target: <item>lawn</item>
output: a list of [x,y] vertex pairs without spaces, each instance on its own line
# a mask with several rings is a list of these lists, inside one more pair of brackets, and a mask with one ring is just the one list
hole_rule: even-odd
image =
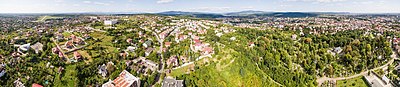
[[337,81],[337,87],[368,87],[368,83],[363,80],[363,76],[361,76],[356,78],[345,80],[343,80]]
[[86,52],[88,51],[83,51],[79,50],[78,53],[80,53],[83,57],[84,59],[85,57],[85,63],[88,64],[93,61],[92,57]]
[[104,33],[98,32],[93,32],[95,33],[91,33],[90,36],[94,38],[97,38],[101,40],[101,42],[97,43],[101,45],[99,46],[106,46],[107,49],[108,47],[108,51],[111,51],[115,49],[115,48],[112,47],[113,41],[112,41],[114,37],[112,36],[108,36]]
[[[227,57],[225,58],[219,58],[222,60],[228,60],[230,61],[219,62],[217,61],[204,64],[190,74],[183,74],[189,76],[184,76],[187,78],[181,78],[181,76],[177,76],[179,80],[180,79],[185,79],[185,81],[190,81],[195,83],[197,84],[189,84],[186,86],[194,86],[194,85],[202,87],[204,86],[219,87],[240,87],[244,86],[253,87],[262,87],[266,86],[271,87],[278,87],[278,84],[273,83],[269,76],[261,71],[257,70],[257,66],[253,63],[252,63],[250,59],[244,58],[239,58],[240,54],[237,52],[233,50],[229,50],[227,51],[223,51],[223,54],[219,54],[215,57]],[[175,75],[175,73],[185,73],[180,70],[179,69],[172,72],[172,75]],[[210,58],[212,60],[216,58]],[[232,62],[231,61],[231,60],[236,60]],[[231,56],[226,56],[226,55],[230,55]],[[221,68],[216,68],[219,67]]]
[[42,16],[40,17],[39,17],[37,21],[39,22],[43,22],[49,19],[59,19],[64,17],[60,17],[48,16]]
[[54,84],[55,87],[77,87],[78,80],[77,75],[76,65],[68,65],[66,66],[64,71],[66,71],[62,74],[56,74],[56,76]]

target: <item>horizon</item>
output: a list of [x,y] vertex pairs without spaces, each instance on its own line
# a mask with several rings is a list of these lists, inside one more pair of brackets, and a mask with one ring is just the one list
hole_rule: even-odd
[[165,10],[167,11],[153,12],[58,12],[40,13],[7,13],[1,13],[0,11],[0,14],[157,14],[165,12],[184,12],[197,13],[201,13],[218,14],[223,14],[239,12],[252,11],[270,12],[271,13],[292,13],[290,12],[297,13],[339,13],[356,14],[400,14],[400,12],[383,13],[377,12],[367,12],[363,13],[361,12],[357,13],[353,12],[342,12],[336,11],[338,12],[332,11],[312,11],[314,12],[308,11],[270,11],[252,10],[235,11],[229,12],[206,12],[188,11],[170,10]]
[[175,0],[82,0],[84,1],[76,0],[16,0],[12,1],[0,0],[0,9],[0,13],[111,13],[126,12],[135,13],[156,13],[170,11],[196,12],[211,13],[224,13],[246,11],[252,10],[254,11],[277,12],[338,12],[361,13],[400,13],[399,5],[397,5],[400,1],[392,0],[252,0],[248,1],[238,0],[220,0],[216,1],[210,0],[193,0],[189,1]]

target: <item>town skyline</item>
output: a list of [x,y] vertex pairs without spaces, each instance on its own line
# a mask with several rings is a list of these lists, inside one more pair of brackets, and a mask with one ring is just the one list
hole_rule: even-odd
[[231,0],[233,1],[221,0],[216,1],[208,0],[192,0],[188,1],[176,0],[82,0],[84,1],[76,0],[18,0],[10,1],[0,0],[0,13],[75,13],[98,12],[121,12],[144,13],[153,13],[169,11],[201,12],[216,13],[222,13],[243,11],[252,10],[256,11],[277,12],[339,12],[362,13],[400,13],[399,6],[397,5],[400,1],[394,0],[252,0],[248,1],[240,0]]

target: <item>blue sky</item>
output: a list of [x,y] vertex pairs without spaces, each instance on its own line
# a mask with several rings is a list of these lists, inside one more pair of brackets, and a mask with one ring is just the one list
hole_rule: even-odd
[[400,13],[400,0],[0,0],[0,13],[57,13],[80,12],[150,12],[175,11],[207,12],[214,12],[218,13],[239,11],[248,10],[273,11],[284,12],[288,11],[303,12],[342,12],[365,13]]

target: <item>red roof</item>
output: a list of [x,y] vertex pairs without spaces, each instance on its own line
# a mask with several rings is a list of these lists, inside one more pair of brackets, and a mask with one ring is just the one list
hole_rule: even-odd
[[43,86],[35,83],[31,85],[33,86],[31,87],[43,87]]
[[194,42],[197,43],[202,42],[200,40],[196,39],[195,38]]
[[165,42],[166,47],[167,46],[171,45],[171,42]]
[[212,52],[213,49],[210,47],[205,47],[204,49],[203,47],[203,52]]
[[195,46],[201,46],[203,44],[199,43],[196,43]]

